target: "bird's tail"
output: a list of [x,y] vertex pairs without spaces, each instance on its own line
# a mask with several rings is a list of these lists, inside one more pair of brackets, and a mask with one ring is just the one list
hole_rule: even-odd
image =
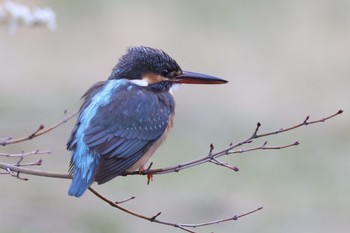
[[93,154],[84,154],[83,156],[75,154],[74,153],[71,162],[71,173],[73,177],[72,182],[67,193],[71,196],[79,197],[83,195],[85,191],[89,188],[89,186],[93,183],[94,179],[95,172],[99,164],[99,156],[97,156]]
[[84,193],[88,188],[91,185],[92,181],[93,180],[81,178],[79,175],[73,175],[73,179],[68,191],[68,194],[71,196],[79,197],[83,195]]

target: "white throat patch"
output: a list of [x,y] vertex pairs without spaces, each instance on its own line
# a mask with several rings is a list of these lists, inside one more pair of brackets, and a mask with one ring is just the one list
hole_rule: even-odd
[[179,88],[181,84],[177,83],[176,83],[172,85],[169,91],[172,95],[173,94],[175,93],[173,92]]
[[134,80],[130,80],[128,81],[139,86],[148,86],[148,82],[146,80],[142,79],[132,79]]
[[[145,79],[139,80],[141,79],[134,79],[132,80],[128,80],[129,82],[139,86],[141,86],[145,87],[149,85],[147,81]],[[169,93],[174,94],[174,91],[178,89],[181,84],[177,83],[174,83],[171,88],[170,87]]]

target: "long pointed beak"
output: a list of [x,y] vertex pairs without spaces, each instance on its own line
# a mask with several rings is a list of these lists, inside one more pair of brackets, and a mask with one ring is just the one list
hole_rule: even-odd
[[183,71],[183,73],[173,78],[172,81],[177,83],[192,84],[223,84],[228,82],[228,81],[217,77],[204,74],[186,71]]

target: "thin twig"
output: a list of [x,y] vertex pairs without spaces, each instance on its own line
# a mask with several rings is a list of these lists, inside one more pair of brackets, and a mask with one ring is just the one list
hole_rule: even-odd
[[41,166],[42,164],[42,159],[39,159],[38,161],[26,163],[18,162],[16,166],[21,167],[26,167],[37,166]]
[[[143,215],[132,211],[121,206],[110,200],[99,193],[93,189],[94,188],[89,187],[89,191],[90,191],[96,196],[113,207],[114,207],[126,213],[142,219],[152,222],[159,223],[159,224],[175,226],[176,224],[169,223],[160,221],[155,218],[160,215],[159,213],[153,216],[149,217]],[[189,230],[185,230],[188,232],[195,233],[195,232]]]
[[238,220],[238,219],[254,213],[263,209],[263,207],[260,207],[256,209],[248,212],[244,214],[239,215],[235,215],[232,217],[222,219],[218,220],[196,224],[181,224],[181,226],[186,227],[196,228],[206,226],[217,224],[229,221],[234,221]]
[[24,178],[20,177],[20,172],[14,173],[16,172],[14,172],[9,169],[8,168],[6,173],[0,173],[1,174],[8,174],[13,177],[17,177],[16,178],[24,181],[28,181],[28,178]]
[[40,170],[26,168],[24,167],[19,167],[19,166],[6,163],[0,162],[0,169],[2,169],[6,171],[19,172],[23,174],[46,177],[64,179],[70,179],[72,178],[70,174],[66,173],[61,173],[44,171]]
[[[211,160],[211,158],[218,158],[230,154],[231,151],[245,144],[249,144],[254,139],[265,137],[282,133],[299,128],[303,126],[307,126],[313,124],[324,122],[339,115],[343,113],[343,110],[338,110],[336,113],[324,118],[312,121],[310,121],[308,116],[303,122],[293,126],[287,128],[269,132],[261,134],[257,134],[261,126],[261,123],[257,123],[257,125],[252,135],[246,139],[242,141],[235,144],[231,143],[229,147],[215,153],[210,151],[209,155],[200,158],[195,160],[169,167],[156,169],[153,169],[140,172],[129,172],[124,175],[133,175],[137,174],[146,175],[150,173],[157,175],[169,173],[176,172],[196,166],[207,162]],[[299,145],[299,141],[294,143],[283,146],[276,147],[276,149],[280,149]],[[259,150],[264,148],[258,147],[252,150]],[[265,148],[265,150],[269,148]],[[239,152],[234,152],[237,153]]]
[[190,224],[176,223],[158,220],[157,217],[161,216],[161,212],[159,212],[153,216],[149,217],[146,216],[132,211],[121,206],[105,197],[92,188],[90,186],[89,190],[95,195],[102,200],[114,207],[126,213],[142,219],[164,225],[172,226],[178,228],[179,228],[187,232],[195,233],[196,232],[189,229],[187,228],[197,228],[216,224],[231,221],[238,220],[238,219],[243,217],[254,213],[262,209],[262,207],[260,207],[256,209],[240,215],[235,215],[235,216],[223,219],[211,221],[203,223],[195,224]]
[[22,151],[21,153],[1,153],[0,151],[0,156],[9,157],[24,157],[32,155],[43,154],[50,154],[52,153],[51,150],[40,150],[38,149],[30,152],[26,152]]
[[285,132],[299,128],[303,126],[305,126],[317,123],[321,123],[326,121],[334,117],[343,113],[343,110],[341,109],[336,112],[336,113],[331,115],[327,117],[312,121],[309,121],[310,116],[307,116],[303,122],[294,126],[288,128],[277,130],[278,131],[269,132],[261,134],[257,134],[254,138],[266,137],[267,136],[279,134]]
[[226,152],[229,154],[233,154],[249,152],[259,150],[275,150],[284,149],[289,147],[298,146],[300,144],[297,140],[296,142],[289,144],[281,146],[266,146],[266,142],[265,141],[264,145],[250,148],[246,149],[242,148],[238,150],[233,150]]
[[137,197],[133,196],[124,200],[114,202],[117,204],[121,204],[132,200],[136,198]]
[[68,116],[66,116],[66,112],[65,110],[63,119],[55,124],[45,129],[45,127],[42,123],[38,128],[38,129],[34,131],[34,132],[27,136],[18,138],[6,137],[8,138],[2,138],[0,141],[0,145],[5,146],[11,144],[13,144],[29,140],[47,133],[55,129],[61,125],[65,123],[72,118],[77,115],[78,111],[75,112]]
[[239,170],[239,168],[235,166],[229,165],[228,163],[224,162],[221,161],[215,158],[212,158],[208,161],[210,162],[217,165],[222,166],[234,171],[238,172]]

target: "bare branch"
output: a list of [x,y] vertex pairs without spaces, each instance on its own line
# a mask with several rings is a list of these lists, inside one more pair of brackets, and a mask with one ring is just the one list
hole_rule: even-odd
[[156,223],[164,225],[172,226],[183,230],[187,232],[196,233],[188,228],[197,228],[216,224],[235,220],[239,220],[238,219],[254,213],[262,209],[262,207],[260,207],[254,210],[240,215],[236,215],[232,217],[218,220],[211,221],[203,223],[195,224],[190,224],[176,223],[159,220],[157,219],[161,214],[163,212],[159,212],[153,216],[149,217],[132,211],[121,206],[105,197],[92,188],[90,186],[89,190],[95,195],[102,200],[114,207],[126,213],[145,220]]
[[[214,153],[212,151],[212,144],[211,146],[209,155],[200,158],[192,161],[165,168],[154,169],[138,172],[129,172],[124,175],[143,174],[141,175],[154,174],[164,174],[169,173],[176,172],[196,166],[208,162],[213,158],[217,158],[228,155],[228,154],[239,153],[238,151],[232,152],[235,149],[243,145],[251,143],[255,139],[274,135],[287,132],[301,127],[306,126],[313,124],[325,122],[325,121],[335,117],[343,113],[343,110],[339,110],[335,113],[327,117],[312,121],[310,121],[308,116],[303,122],[293,126],[283,129],[283,128],[275,131],[271,131],[266,133],[258,134],[258,132],[262,124],[258,122],[256,128],[251,136],[244,140],[235,144],[230,143],[230,146],[218,152]],[[268,147],[264,146],[256,147],[248,150],[244,150],[240,149],[241,153],[256,150],[278,149],[282,149],[290,147],[299,145],[299,142],[295,142],[290,144],[280,146],[272,147]]]
[[[210,151],[209,155],[200,158],[195,160],[173,166],[168,167],[164,168],[152,169],[147,169],[143,171],[139,171],[129,172],[124,175],[132,175],[163,174],[175,172],[195,166],[208,162],[214,158],[216,159],[225,155],[248,152],[258,150],[263,150],[282,149],[290,147],[299,145],[298,141],[293,143],[281,146],[270,147],[266,147],[266,145],[245,149],[233,150],[245,144],[251,143],[252,139],[274,135],[278,133],[286,132],[299,127],[317,123],[323,122],[336,116],[342,113],[344,111],[340,110],[337,113],[325,118],[309,122],[308,119],[304,120],[303,123],[292,126],[288,128],[270,132],[262,134],[257,134],[258,131],[261,125],[259,122],[252,136],[238,143],[234,144],[231,143],[229,147],[222,150],[213,154],[212,151],[212,146],[210,147]],[[29,169],[23,168],[13,165],[5,163],[0,163],[0,168],[5,170],[10,169],[11,171],[18,172],[25,174],[55,178],[71,179],[71,176],[68,174],[59,173]],[[47,132],[55,128],[62,124],[76,115],[77,111],[63,120],[57,123],[44,132]],[[21,141],[20,139],[16,139],[5,143],[5,145]],[[36,134],[36,136],[44,135],[42,131],[40,134]],[[29,140],[28,138],[25,140]]]
[[284,149],[289,147],[298,146],[300,144],[297,140],[296,142],[289,144],[281,146],[266,146],[267,144],[267,142],[266,142],[261,146],[254,147],[246,149],[242,148],[238,150],[232,150],[227,153],[229,154],[233,154],[249,152],[259,150],[273,150]]
[[21,167],[14,165],[0,162],[0,169],[2,169],[6,171],[17,172],[19,172],[23,174],[46,177],[64,179],[71,179],[71,176],[67,173],[68,174],[63,173],[51,172],[38,170]]
[[137,197],[133,196],[131,197],[121,201],[116,201],[115,204],[121,204],[132,200],[136,198]]
[[212,158],[208,161],[210,162],[220,166],[222,166],[234,171],[238,172],[239,170],[239,168],[235,166],[234,166],[227,164],[229,163],[223,162],[215,158]]
[[43,154],[49,154],[53,153],[49,150],[40,150],[38,149],[30,152],[26,152],[22,151],[21,153],[13,154],[15,153],[1,153],[0,151],[0,156],[9,157],[24,157],[32,155]]
[[7,169],[7,172],[3,173],[0,173],[1,174],[8,174],[13,177],[17,177],[15,178],[25,181],[29,181],[27,180],[29,179],[20,177],[20,173],[18,171],[17,173],[10,171],[12,170]]
[[[266,144],[262,146],[255,147],[247,149],[233,150],[236,148],[245,144],[251,143],[251,140],[256,138],[265,137],[279,133],[285,132],[304,126],[317,123],[323,122],[336,116],[342,113],[344,111],[340,110],[337,113],[327,117],[318,120],[310,121],[308,117],[301,123],[287,128],[262,134],[257,134],[258,131],[261,125],[259,122],[252,136],[236,144],[232,144],[227,148],[213,154],[212,152],[214,148],[213,144],[210,147],[210,153],[206,156],[195,160],[169,167],[165,168],[151,169],[147,169],[143,171],[139,171],[129,172],[124,175],[132,175],[163,174],[175,172],[205,163],[223,156],[231,154],[242,153],[257,150],[263,150],[282,149],[290,147],[299,145],[299,142],[295,142],[287,145],[271,147],[266,147]],[[0,168],[6,170],[10,169],[11,171],[18,172],[25,174],[48,177],[57,178],[71,179],[71,176],[69,174],[65,174],[38,170],[22,168],[17,166],[4,163],[0,163]],[[61,121],[52,126],[45,131],[40,132],[35,134],[35,137],[42,135],[56,128],[70,119],[75,116],[77,112],[75,112]],[[5,145],[22,141],[29,140],[28,136],[27,138],[16,139],[12,139],[9,141],[2,142],[3,146],[5,143]]]
[[63,119],[50,127],[45,129],[44,125],[42,123],[38,128],[38,129],[34,131],[34,132],[27,136],[15,139],[11,138],[13,137],[1,138],[0,141],[0,145],[5,146],[11,144],[13,144],[29,140],[47,133],[55,129],[61,125],[65,123],[72,118],[77,115],[78,111],[75,112],[68,116],[66,116],[66,111],[65,110]]
[[238,220],[238,219],[254,213],[263,209],[263,207],[260,207],[256,209],[241,215],[235,215],[232,217],[222,219],[209,222],[202,223],[196,224],[181,224],[181,226],[186,227],[196,228],[206,226],[217,224],[229,221],[234,221]]
[[253,138],[256,138],[264,137],[268,136],[283,133],[294,129],[313,124],[320,123],[324,122],[339,115],[343,113],[343,110],[341,109],[336,112],[336,113],[331,115],[327,117],[312,121],[309,121],[310,116],[307,116],[303,122],[294,126],[288,127],[290,128],[283,129],[283,128],[279,130],[262,134],[256,135],[257,136]]
[[[181,170],[190,168],[208,162],[231,169],[238,172],[238,168],[221,161],[218,158],[232,154],[243,153],[259,150],[272,150],[283,149],[299,145],[298,141],[289,144],[277,146],[267,146],[267,140],[262,145],[248,148],[248,149],[241,148],[243,145],[252,143],[256,139],[282,133],[296,129],[300,127],[323,122],[336,116],[344,112],[340,109],[337,113],[318,120],[310,121],[308,116],[299,124],[284,129],[258,134],[262,124],[258,123],[252,135],[244,140],[235,144],[231,143],[228,147],[220,151],[214,153],[214,145],[210,143],[210,147],[208,155],[192,161],[165,168],[151,169],[152,162],[148,168],[144,170],[126,173],[125,175],[134,175],[138,174],[147,175],[150,177],[154,174],[164,174],[172,172],[177,172]],[[35,151],[25,153],[24,151],[18,154],[0,153],[0,156],[7,157],[18,157],[19,161],[15,164],[9,164],[0,162],[0,169],[4,170],[5,173],[22,180],[29,180],[18,175],[25,174],[37,176],[65,179],[70,179],[72,178],[70,174],[52,172],[37,170],[27,167],[37,166],[41,165],[42,160],[26,163],[22,163],[25,156],[37,154],[51,154],[49,150],[44,151],[38,150],[33,150]],[[122,201],[114,202],[108,199],[90,187],[89,190],[99,198],[112,206],[126,213],[142,219],[164,225],[172,226],[188,232],[196,232],[190,229],[236,220],[240,218],[254,213],[262,209],[261,207],[247,213],[217,220],[195,224],[186,224],[163,221],[158,219],[162,212],[161,212],[149,217],[130,210],[119,205],[132,200],[136,197],[132,197]],[[36,130],[28,136],[15,139],[12,137],[8,137],[0,139],[0,145],[6,146],[5,145],[17,143],[32,139],[45,134],[58,127],[76,115],[77,111],[67,117],[65,110],[64,118],[47,129],[42,125]]]

